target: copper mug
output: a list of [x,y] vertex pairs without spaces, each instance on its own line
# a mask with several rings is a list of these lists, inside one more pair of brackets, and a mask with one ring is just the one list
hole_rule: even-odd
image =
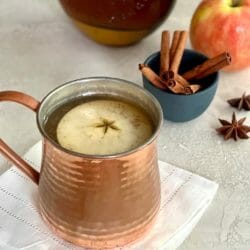
[[[101,77],[81,79],[69,82],[53,90],[40,102],[28,95],[14,91],[8,91],[0,92],[0,101],[13,101],[21,104],[36,112],[37,124],[43,139],[43,147],[41,171],[39,173],[13,151],[0,139],[0,152],[10,160],[38,185],[40,210],[42,218],[58,236],[77,245],[102,249],[126,245],[142,237],[153,223],[158,211],[160,203],[160,185],[157,154],[157,144],[156,140],[162,123],[162,112],[158,101],[148,92],[135,84],[119,79]],[[155,130],[152,136],[142,145],[128,152],[105,156],[85,155],[66,150],[47,136],[44,130],[44,126],[47,116],[59,105],[67,100],[80,97],[87,98],[94,95],[100,95],[121,97],[138,104],[146,109],[154,122]]]

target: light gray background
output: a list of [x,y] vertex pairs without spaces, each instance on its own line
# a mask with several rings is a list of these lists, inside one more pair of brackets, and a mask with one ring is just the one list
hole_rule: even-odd
[[[110,76],[127,79],[142,85],[141,76],[137,69],[137,65],[153,52],[159,50],[160,40],[162,30],[188,29],[191,17],[199,1],[195,0],[178,0],[170,17],[156,32],[136,45],[124,48],[112,48],[97,44],[87,38],[74,28],[56,0],[0,0],[0,90],[6,90],[11,89],[25,92],[40,100],[47,92],[66,81],[78,78],[92,76]],[[250,69],[235,73],[221,73],[218,92],[212,104],[202,116],[190,122],[178,124],[165,121],[159,139],[159,158],[215,181],[221,185],[214,201],[190,236],[180,248],[181,250],[234,249],[250,249],[250,140],[237,142],[231,141],[226,142],[216,134],[215,128],[219,126],[218,117],[229,119],[233,110],[224,100],[241,95],[245,89],[250,95]],[[19,105],[11,103],[0,103],[0,136],[6,140],[19,154],[23,154],[30,147],[41,138],[36,127],[35,114]],[[11,165],[0,157],[0,171],[2,172]],[[237,113],[239,117],[248,116],[247,123],[250,124],[250,112],[241,111]]]

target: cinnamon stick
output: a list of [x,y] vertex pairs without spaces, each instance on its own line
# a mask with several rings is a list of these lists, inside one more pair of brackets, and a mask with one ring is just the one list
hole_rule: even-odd
[[196,84],[197,85],[192,85],[184,78],[180,75],[178,74],[176,74],[172,71],[168,71],[163,74],[162,79],[165,81],[169,81],[171,79],[175,80],[177,82],[182,85],[187,93],[191,92],[190,91],[190,89],[192,93],[194,93],[198,91],[201,87],[200,85]]
[[181,84],[186,87],[191,85],[190,84],[185,78],[184,78],[180,75],[179,74],[175,74],[175,79]]
[[193,94],[192,88],[190,87],[184,87],[184,90],[186,95]]
[[181,31],[179,37],[175,51],[173,55],[173,57],[171,57],[171,61],[170,70],[171,70],[175,73],[177,73],[179,68],[180,63],[182,58],[185,46],[188,35],[188,32],[186,31]]
[[175,80],[174,79],[170,79],[167,81],[163,81],[164,85],[172,92],[178,94],[190,94],[188,93],[187,93],[184,86],[179,83]]
[[213,58],[207,60],[203,63],[199,65],[187,72],[181,76],[188,80],[197,80],[205,77],[219,70],[224,67],[229,65],[231,62],[231,57],[229,53],[225,52]]
[[[172,42],[170,48],[170,35],[169,31],[163,31],[161,41],[160,64],[160,77],[148,66],[143,64],[139,64],[139,68],[143,75],[156,87],[163,90],[168,88],[172,92],[178,94],[186,94],[186,95],[195,93],[202,87],[198,84],[190,84],[188,80],[178,74],[179,65],[180,65],[184,50],[188,34],[187,31],[175,31],[173,37]],[[213,67],[208,68],[204,68],[207,70],[213,69]]]
[[170,35],[169,31],[163,31],[162,34],[161,44],[160,59],[160,77],[164,72],[168,71],[170,62],[169,50],[170,44]]
[[161,78],[163,81],[168,81],[170,79],[174,79],[174,75],[175,75],[173,71],[166,71],[162,73]]
[[192,91],[192,93],[196,93],[199,89],[200,91],[201,85],[197,84],[196,84],[192,84],[188,87],[190,87]]
[[226,58],[220,62],[216,64],[211,66],[208,70],[204,71],[202,74],[198,75],[195,79],[200,79],[205,77],[213,73],[218,71],[226,66],[230,65],[231,61],[231,57],[228,57]]
[[[168,71],[163,74],[164,79],[163,81],[164,85],[166,83],[172,87],[171,91],[175,93],[182,94],[190,94],[190,91],[187,91],[186,88],[190,86],[188,82],[185,87],[179,80],[178,82],[178,74],[176,74],[172,71]],[[173,86],[171,86],[172,84]],[[173,84],[174,82],[174,85]]]
[[162,81],[158,75],[149,67],[143,64],[139,64],[139,69],[146,78],[156,87],[162,89],[166,89],[165,85],[162,82]]
[[173,71],[169,71],[169,76],[172,77],[178,82],[185,87],[191,86],[190,85],[190,83],[184,78],[178,74],[174,73]]
[[185,87],[189,87],[192,91],[192,93],[196,93],[201,87],[201,85],[197,84],[190,84],[185,78],[178,74],[176,74],[175,78],[177,82],[178,82],[184,86]]
[[174,31],[174,32],[171,45],[170,50],[170,58],[173,58],[174,55],[176,50],[180,35],[181,31]]
[[168,89],[172,92],[178,94],[186,94],[185,89],[181,84],[177,82],[173,79],[169,79],[169,81],[163,81],[151,68],[146,65],[142,64],[139,64],[139,68],[143,75],[156,87],[162,89]]

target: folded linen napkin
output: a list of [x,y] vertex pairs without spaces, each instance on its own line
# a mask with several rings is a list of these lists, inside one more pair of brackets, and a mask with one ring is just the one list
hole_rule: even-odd
[[[132,245],[122,248],[124,250],[159,250],[176,249],[185,239],[190,233],[201,217],[215,196],[218,186],[216,183],[164,162],[159,161],[160,174],[161,178],[161,207],[156,222],[153,227],[147,235]],[[14,166],[0,176],[0,249],[7,250],[23,249],[28,250],[38,250],[85,249],[76,246],[61,239],[54,235],[43,221],[40,216],[38,208],[38,193],[37,186],[26,177],[20,170]],[[38,142],[25,154],[24,158],[38,170],[41,162],[42,143]]]

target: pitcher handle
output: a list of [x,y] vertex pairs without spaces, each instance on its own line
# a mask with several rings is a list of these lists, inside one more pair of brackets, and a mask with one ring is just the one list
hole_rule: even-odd
[[[25,161],[16,153],[0,138],[0,153],[8,159],[23,172],[35,183],[38,184],[39,182],[39,172],[37,171],[29,164]],[[10,101],[18,103],[23,105],[27,107],[35,112],[37,112],[38,109],[40,104],[37,100],[30,96],[20,92],[14,91],[2,91],[4,92],[0,92],[0,102],[3,101]]]

